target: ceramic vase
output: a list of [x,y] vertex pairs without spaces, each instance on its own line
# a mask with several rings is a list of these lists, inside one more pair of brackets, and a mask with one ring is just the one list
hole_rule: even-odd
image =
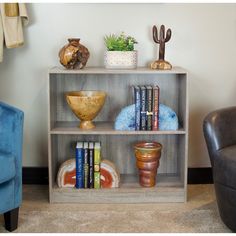
[[72,38],[68,39],[68,41],[69,43],[64,46],[59,52],[60,63],[65,67],[68,69],[81,69],[85,67],[87,62],[90,55],[89,51],[85,46],[80,43],[80,39],[78,38]]
[[137,68],[137,61],[138,53],[135,49],[134,51],[106,51],[105,54],[104,58],[105,68],[110,69],[133,69]]
[[146,187],[154,187],[156,184],[156,180],[157,170],[159,166],[159,162],[161,155],[162,146],[160,143],[154,142],[141,142],[136,144],[135,144],[134,148],[136,160],[136,165],[139,171],[139,182],[141,186]]

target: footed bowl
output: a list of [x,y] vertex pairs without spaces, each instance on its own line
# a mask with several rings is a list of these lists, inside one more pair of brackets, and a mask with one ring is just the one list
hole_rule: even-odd
[[79,127],[79,128],[84,129],[91,129],[95,127],[94,123],[92,121],[98,114],[101,110],[105,102],[106,97],[106,93],[103,91],[92,91],[82,90],[80,91],[74,91],[66,93],[66,99],[68,104],[73,112],[76,116],[78,118],[81,120]]

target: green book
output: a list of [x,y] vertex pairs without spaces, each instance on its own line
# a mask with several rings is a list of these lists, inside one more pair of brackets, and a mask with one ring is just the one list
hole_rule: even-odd
[[94,188],[96,189],[100,189],[100,172],[94,172]]
[[100,142],[95,142],[94,149],[94,188],[96,189],[100,188],[100,171],[101,155],[101,146]]

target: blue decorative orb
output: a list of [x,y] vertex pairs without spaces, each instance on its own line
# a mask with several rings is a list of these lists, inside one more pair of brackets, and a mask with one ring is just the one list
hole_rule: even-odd
[[[135,130],[135,104],[132,104],[122,109],[115,121],[115,130],[124,130],[131,131]],[[165,105],[161,104],[160,103],[159,110],[159,130],[177,130],[178,128],[178,118],[175,112],[169,107]]]

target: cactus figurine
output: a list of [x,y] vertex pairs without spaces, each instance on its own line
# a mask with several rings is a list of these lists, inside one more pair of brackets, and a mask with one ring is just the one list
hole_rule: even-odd
[[151,63],[151,69],[165,70],[169,70],[172,69],[172,65],[169,62],[165,61],[165,43],[169,41],[171,37],[171,31],[169,28],[166,32],[166,35],[165,32],[165,26],[163,25],[161,25],[160,29],[160,33],[158,37],[158,31],[156,26],[154,25],[152,30],[154,42],[160,45],[159,48],[159,59]]

